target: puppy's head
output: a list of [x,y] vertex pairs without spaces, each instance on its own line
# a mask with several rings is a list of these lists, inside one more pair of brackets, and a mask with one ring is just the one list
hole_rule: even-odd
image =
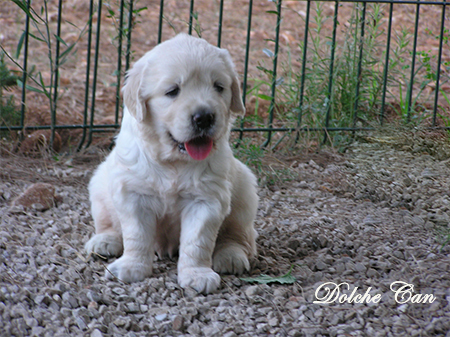
[[126,84],[123,89],[125,105],[137,122],[146,127],[147,132],[153,132],[159,144],[161,154],[168,159],[205,160],[220,141],[227,141],[232,117],[244,114],[245,110],[241,97],[238,80],[228,51],[212,46],[204,40],[186,35],[180,34],[156,47],[139,60],[127,74]]

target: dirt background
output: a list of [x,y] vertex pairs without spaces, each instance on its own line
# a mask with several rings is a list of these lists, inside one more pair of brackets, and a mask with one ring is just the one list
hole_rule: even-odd
[[[104,1],[102,9],[97,89],[95,96],[95,124],[115,124],[115,110],[117,54],[118,1]],[[85,33],[77,42],[76,51],[60,69],[60,79],[57,124],[82,124],[84,119],[84,112],[88,37]],[[257,67],[271,68],[271,59],[263,52],[264,48],[274,51],[274,43],[270,40],[275,38],[276,15],[269,12],[276,10],[276,3],[262,0],[253,2],[249,61],[248,90],[254,85],[252,79],[268,79]],[[438,49],[438,40],[433,36],[439,34],[442,6],[432,5],[401,5],[395,4],[393,14],[392,50],[402,29],[413,35],[416,10],[420,10],[417,51],[427,51],[436,56]],[[294,71],[300,71],[301,54],[299,45],[303,42],[306,11],[306,1],[283,1],[278,72],[282,76],[290,62]],[[221,47],[229,50],[234,60],[238,73],[243,77],[249,5],[248,1],[224,1]],[[131,37],[132,63],[157,44],[158,25],[160,6],[158,1],[140,1],[134,3],[134,9],[146,8],[133,17],[135,25]],[[0,14],[0,44],[12,55],[15,51],[24,26],[24,13],[11,1],[3,2]],[[86,24],[89,11],[89,3],[72,0],[63,1],[61,38],[69,45],[77,40]],[[220,1],[195,1],[194,8],[197,18],[194,22],[194,36],[196,26],[203,37],[215,45],[217,41]],[[188,1],[165,1],[162,40],[168,39],[179,32],[187,32],[188,28],[190,5]],[[27,91],[25,125],[49,125],[51,121],[48,99],[42,95]],[[49,83],[50,77],[48,53],[44,44],[31,37],[29,52],[29,69],[35,67],[35,72],[41,71],[45,84]],[[340,3],[338,9],[337,54],[347,37],[349,25],[354,3]],[[323,14],[327,17],[322,32],[325,53],[327,47],[326,36],[331,37],[335,2],[323,2]],[[266,119],[269,102],[260,99],[256,112],[256,97],[247,97],[247,115],[258,115]],[[60,130],[64,150],[71,150],[80,136],[81,130]],[[381,25],[381,34],[377,39],[379,45],[376,49],[381,58],[385,45],[388,17],[388,5],[383,5],[384,18]],[[58,13],[56,3],[50,2],[48,6],[51,31],[55,32]],[[431,82],[421,96],[429,108],[432,104],[435,85]],[[311,7],[310,33],[314,36],[314,29],[318,26],[314,21],[314,1]],[[413,50],[411,40],[405,54],[404,66],[406,73],[411,60],[407,52]],[[450,49],[443,47],[442,62],[450,62]],[[398,100],[397,89],[392,88],[393,97],[387,97],[395,105]],[[93,18],[93,29],[95,34],[98,17],[96,5]],[[44,1],[33,1],[34,8],[39,12]],[[92,97],[89,92],[87,117],[89,122]],[[20,102],[20,92],[17,88],[11,91],[16,98],[16,102]],[[441,70],[443,78],[448,77],[449,70],[443,65]],[[441,87],[445,92],[450,93],[450,86],[443,81]],[[439,102],[440,106],[448,106],[441,94]],[[445,23],[446,30],[450,28],[447,11]],[[91,89],[93,75],[91,66],[90,85]],[[17,66],[11,64],[11,69],[19,70]],[[105,134],[97,134],[96,138],[103,138]],[[32,32],[38,36],[36,29],[32,27]],[[415,90],[419,89],[420,79]],[[17,61],[22,62],[23,55]],[[368,14],[370,20],[370,4]]]

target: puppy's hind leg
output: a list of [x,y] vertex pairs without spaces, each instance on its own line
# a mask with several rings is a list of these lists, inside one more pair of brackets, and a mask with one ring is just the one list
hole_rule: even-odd
[[241,274],[245,271],[250,269],[249,258],[253,257],[256,253],[256,241],[257,234],[253,226],[258,204],[258,199],[256,191],[256,183],[255,178],[249,169],[239,162],[238,165],[239,170],[237,180],[234,184],[232,206],[231,212],[225,220],[219,232],[213,256],[213,268],[217,273]]
[[245,223],[234,222],[233,224],[228,218],[229,223],[226,226],[223,231],[220,232],[217,240],[213,256],[213,269],[220,274],[235,274],[239,275],[250,270],[249,258],[253,257],[256,253],[255,241],[256,237],[256,231]]

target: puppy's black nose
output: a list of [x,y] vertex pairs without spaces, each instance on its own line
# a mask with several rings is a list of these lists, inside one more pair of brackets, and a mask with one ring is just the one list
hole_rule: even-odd
[[214,125],[215,119],[215,114],[210,111],[206,109],[201,109],[192,115],[192,123],[195,129],[200,131],[205,130],[212,127]]

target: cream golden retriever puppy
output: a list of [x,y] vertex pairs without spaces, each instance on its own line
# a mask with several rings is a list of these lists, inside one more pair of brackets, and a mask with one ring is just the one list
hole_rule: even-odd
[[108,266],[106,278],[116,277],[125,282],[139,281],[151,275],[155,251],[159,256],[179,254],[178,267],[178,282],[181,287],[191,287],[200,292],[208,293],[217,289],[221,283],[218,273],[241,273],[249,269],[249,260],[256,252],[255,242],[256,234],[253,224],[257,208],[256,179],[249,169],[233,156],[229,143],[230,128],[234,117],[245,112],[241,98],[238,80],[229,53],[198,38],[182,34],[155,47],[140,59],[128,73],[123,91],[125,107],[121,129],[116,140],[116,146],[96,171],[89,185],[90,197],[96,233],[86,244],[86,251],[109,257],[120,257]]

